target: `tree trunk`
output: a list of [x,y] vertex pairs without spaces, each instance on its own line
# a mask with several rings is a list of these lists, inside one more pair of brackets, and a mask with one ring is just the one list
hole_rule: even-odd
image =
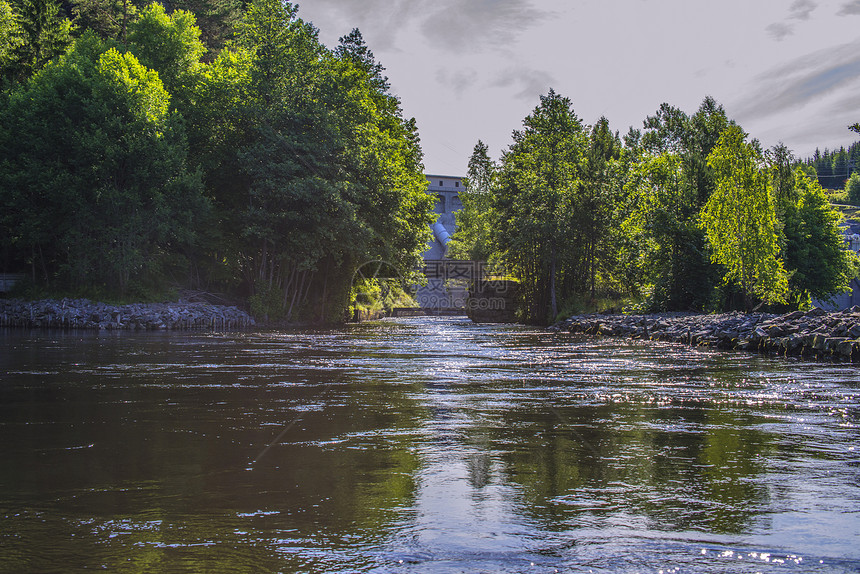
[[551,315],[552,313],[551,321],[554,321],[558,314],[556,295],[556,269],[557,265],[556,258],[557,258],[555,244],[552,245],[551,259],[550,282]]

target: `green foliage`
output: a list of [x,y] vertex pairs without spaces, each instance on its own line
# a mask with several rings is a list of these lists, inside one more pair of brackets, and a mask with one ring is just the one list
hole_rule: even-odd
[[523,122],[524,130],[514,132],[514,142],[502,157],[498,187],[494,196],[495,208],[499,213],[494,243],[505,266],[520,282],[520,295],[526,303],[525,319],[530,322],[546,322],[558,314],[557,290],[564,273],[577,271],[568,264],[568,260],[581,258],[584,254],[579,249],[567,250],[575,245],[567,235],[574,229],[568,224],[580,200],[581,178],[587,162],[588,136],[580,120],[573,112],[570,101],[551,90],[546,96],[541,96],[540,104]]
[[846,182],[852,174],[860,170],[860,142],[854,142],[846,148],[842,147],[831,150],[825,148],[824,153],[817,149],[811,158],[807,159],[805,165],[814,169],[820,185],[825,189],[834,190],[843,188]]
[[784,144],[780,143],[767,153],[770,166],[770,174],[776,211],[780,220],[784,220],[786,213],[791,210],[797,201],[795,165],[797,163],[792,153]]
[[394,308],[415,307],[419,306],[412,295],[405,290],[399,278],[392,279],[376,278],[370,278],[356,283],[352,286],[351,300],[352,304],[349,310],[349,318],[357,317],[361,320],[389,315]]
[[138,0],[134,2],[130,0],[72,0],[72,11],[75,17],[77,25],[83,30],[93,33],[105,39],[125,42],[129,25],[134,21],[140,8],[144,7],[146,0]]
[[[835,217],[822,191],[806,173],[816,174],[814,167],[800,163],[783,144],[764,154],[755,141],[747,143],[743,133],[712,98],[706,98],[692,117],[666,103],[644,122],[644,131],[631,129],[623,141],[610,131],[604,117],[588,130],[571,113],[568,101],[551,92],[524,122],[525,131],[514,133],[514,142],[488,180],[492,201],[465,207],[452,252],[467,255],[470,247],[485,239],[489,258],[502,261],[523,286],[526,321],[540,321],[551,315],[554,294],[563,314],[610,307],[643,310],[717,310],[736,307],[737,296],[743,296],[747,309],[759,301],[799,306],[813,298],[826,298],[844,289],[855,268],[844,248]],[[476,165],[493,166],[480,144],[471,157]],[[471,172],[464,198],[468,199],[474,176]]]
[[453,259],[463,259],[477,261],[488,261],[494,251],[491,244],[494,225],[493,197],[497,168],[489,157],[487,145],[479,140],[475,146],[468,165],[468,174],[464,181],[464,188],[459,195],[463,208],[456,213],[457,229],[448,246],[448,256]]
[[13,0],[12,4],[0,3],[0,67],[0,78],[15,83],[22,83],[45,66],[51,59],[64,53],[71,43],[71,33],[73,29],[71,21],[63,16],[59,2],[55,0]]
[[788,288],[788,278],[779,255],[776,228],[776,214],[772,200],[768,176],[759,168],[762,158],[755,146],[745,141],[746,136],[738,126],[730,126],[721,135],[717,145],[708,156],[708,164],[715,170],[716,188],[701,213],[702,225],[706,232],[711,251],[712,260],[726,267],[725,281],[735,281],[747,296],[747,309],[751,306],[753,296],[770,303],[784,302]]
[[5,159],[0,166],[0,199],[5,225],[10,231],[9,243],[22,259],[28,259],[46,282],[55,280],[75,290],[98,286],[123,295],[133,286],[158,275],[165,260],[165,248],[192,241],[194,215],[206,209],[198,176],[185,169],[186,147],[181,127],[168,111],[169,98],[156,73],[141,66],[134,56],[107,49],[92,36],[85,35],[69,54],[40,71],[27,86],[14,91],[0,111],[0,148]]
[[[273,318],[323,320],[341,318],[347,306],[353,269],[365,260],[385,260],[408,276],[423,251],[432,217],[415,121],[403,119],[399,100],[388,92],[387,78],[356,29],[332,52],[319,43],[316,28],[298,18],[296,6],[277,0],[254,0],[243,14],[239,1],[178,3],[169,15],[161,4],[139,5],[128,1],[80,0],[71,6],[85,30],[70,53],[37,72],[50,58],[63,52],[70,28],[49,0],[21,0],[13,7],[0,0],[0,62],[4,76],[19,83],[0,102],[0,150],[1,241],[13,267],[30,269],[38,284],[58,291],[143,292],[171,275],[189,286],[237,292],[244,289],[256,313]],[[234,41],[227,43],[229,23],[236,21]]]
[[699,300],[703,295],[695,290],[702,287],[695,281],[696,275],[690,269],[701,261],[701,233],[691,211],[696,205],[696,191],[685,174],[683,158],[678,154],[664,152],[658,155],[647,154],[631,167],[628,188],[631,199],[630,211],[621,227],[624,234],[636,244],[627,263],[636,270],[628,273],[631,280],[647,288],[649,304],[654,311],[681,308],[686,302]]
[[201,39],[208,51],[204,57],[205,61],[212,61],[225,46],[233,35],[233,28],[242,19],[244,2],[240,0],[175,0],[171,3],[176,10],[183,10],[194,15],[201,32]]
[[12,7],[6,0],[0,0],[0,81],[11,79],[14,74],[13,70],[16,63],[17,54],[23,42],[22,31]]
[[236,41],[203,72],[195,98],[202,110],[190,109],[193,142],[201,165],[212,174],[208,179],[222,219],[239,232],[218,244],[215,253],[239,262],[240,272],[259,289],[278,288],[287,321],[302,314],[309,319],[324,320],[341,317],[348,302],[350,278],[355,267],[368,260],[386,260],[407,273],[424,249],[432,199],[423,192],[426,187],[414,121],[402,119],[398,100],[386,93],[380,67],[355,30],[334,53],[319,44],[316,29],[300,20],[294,7],[277,1],[261,0],[251,4],[237,31]]
[[787,211],[784,220],[784,234],[787,242],[784,251],[785,266],[790,275],[789,284],[793,301],[800,303],[811,298],[825,300],[838,293],[845,291],[856,272],[855,262],[846,249],[839,224],[840,216],[829,203],[820,185],[798,168],[794,173],[796,180],[796,202],[792,209]]
[[576,278],[571,275],[569,285],[577,292],[588,290],[592,299],[596,298],[598,282],[613,286],[611,275],[616,265],[614,257],[616,250],[614,246],[618,238],[618,226],[614,225],[617,215],[613,208],[623,200],[622,187],[619,183],[619,161],[621,154],[621,142],[617,132],[613,134],[605,117],[601,117],[591,130],[586,156],[586,162],[578,200],[568,219],[583,251],[579,265],[583,268],[583,276]]
[[849,195],[845,189],[835,190],[831,190],[827,189],[823,191],[829,202],[833,205],[845,205],[849,204]]
[[153,3],[142,10],[139,17],[130,26],[128,37],[128,46],[143,65],[157,72],[167,91],[174,97],[181,96],[185,99],[189,97],[195,80],[195,73],[200,66],[200,59],[206,50],[199,38],[200,32],[191,13],[179,10],[167,15],[161,4]]
[[249,297],[249,305],[251,314],[259,320],[266,321],[279,321],[285,317],[285,311],[282,303],[283,295],[280,290],[275,287],[266,285],[258,285],[256,292]]
[[713,297],[718,275],[707,253],[704,232],[698,224],[698,215],[714,188],[714,176],[706,158],[717,142],[720,134],[730,123],[722,107],[708,96],[692,117],[666,103],[644,122],[645,133],[632,132],[628,137],[628,160],[626,181],[627,203],[620,218],[624,232],[619,239],[622,271],[621,275],[627,283],[638,287],[626,289],[634,297],[647,293],[644,305],[653,310],[686,309],[707,309]]
[[846,199],[850,204],[860,206],[860,174],[855,172],[846,182],[845,189]]

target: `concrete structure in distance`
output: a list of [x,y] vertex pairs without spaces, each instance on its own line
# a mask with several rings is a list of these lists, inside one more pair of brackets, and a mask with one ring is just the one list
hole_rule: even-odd
[[447,250],[447,243],[456,228],[455,213],[463,207],[459,195],[463,188],[462,177],[435,175],[427,174],[429,185],[426,193],[433,194],[436,198],[435,212],[438,214],[437,221],[432,225],[433,239],[428,246],[428,250],[422,255],[425,260],[440,260],[446,258]]
[[[463,207],[458,193],[463,190],[462,177],[426,174],[429,184],[426,192],[436,197],[435,211],[438,215],[436,222],[431,225],[433,236],[423,256],[425,263],[447,261],[447,245],[456,229],[455,213]],[[455,284],[443,277],[428,277],[427,285],[419,287],[416,293],[416,300],[422,309],[440,312],[460,312],[464,309],[467,285]]]

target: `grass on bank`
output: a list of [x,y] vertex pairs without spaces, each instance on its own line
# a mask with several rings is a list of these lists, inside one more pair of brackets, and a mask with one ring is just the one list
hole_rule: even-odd
[[350,298],[352,302],[349,308],[349,313],[351,318],[357,317],[363,320],[377,318],[390,315],[394,308],[417,308],[418,304],[413,295],[404,288],[400,281],[396,280],[374,278],[360,281],[353,287]]

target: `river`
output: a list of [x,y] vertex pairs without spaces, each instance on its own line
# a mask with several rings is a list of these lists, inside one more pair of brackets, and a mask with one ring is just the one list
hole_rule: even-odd
[[656,343],[590,338],[520,326],[476,325],[462,318],[412,318],[297,332],[175,333],[0,330],[0,573],[106,570],[124,572],[527,573],[860,572],[860,368],[848,364],[806,362]]

